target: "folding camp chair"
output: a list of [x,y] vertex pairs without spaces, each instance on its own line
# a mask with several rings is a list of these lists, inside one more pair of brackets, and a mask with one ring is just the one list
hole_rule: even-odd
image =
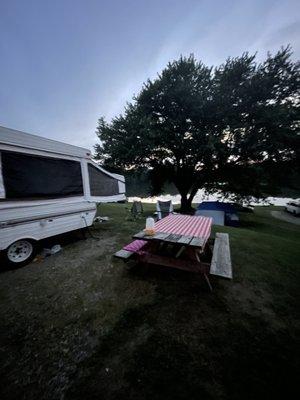
[[133,201],[132,205],[129,211],[129,214],[128,219],[132,219],[130,218],[136,219],[143,216],[143,207],[141,201]]
[[173,213],[173,205],[171,200],[169,201],[162,201],[158,200],[156,204],[156,211],[157,219],[159,220],[165,217],[171,213]]

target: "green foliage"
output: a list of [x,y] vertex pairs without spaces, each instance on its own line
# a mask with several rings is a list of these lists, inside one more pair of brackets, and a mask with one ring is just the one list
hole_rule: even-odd
[[128,197],[138,196],[139,197],[147,197],[151,195],[159,195],[163,193],[171,194],[173,195],[178,194],[178,192],[173,184],[169,182],[164,182],[162,188],[160,178],[156,176],[158,170],[149,170],[146,168],[140,168],[136,170],[126,170],[122,172],[125,177],[126,185],[126,193]]
[[107,123],[102,117],[99,121],[97,132],[100,142],[95,148],[98,159],[107,166],[126,169],[150,168],[154,194],[158,193],[166,181],[173,182],[182,197],[182,208],[189,208],[196,191],[203,186],[208,190],[219,190],[226,194],[231,192],[240,197],[254,196],[259,197],[278,194],[283,184],[290,185],[286,178],[292,172],[298,177],[300,138],[297,134],[299,127],[299,64],[292,61],[290,48],[286,47],[273,56],[269,55],[263,63],[256,63],[255,57],[245,53],[240,57],[227,59],[225,63],[213,69],[196,60],[193,55],[187,58],[183,57],[169,64],[156,79],[146,81],[141,91],[125,109],[124,113]]

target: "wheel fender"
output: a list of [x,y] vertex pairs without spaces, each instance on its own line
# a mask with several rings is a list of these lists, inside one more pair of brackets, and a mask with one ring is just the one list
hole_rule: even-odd
[[3,250],[7,250],[10,245],[19,240],[30,240],[34,242],[38,242],[38,239],[36,237],[32,236],[25,235],[27,236],[14,237],[14,239],[8,242],[8,245],[6,242],[6,247],[2,249],[0,249],[1,251]]

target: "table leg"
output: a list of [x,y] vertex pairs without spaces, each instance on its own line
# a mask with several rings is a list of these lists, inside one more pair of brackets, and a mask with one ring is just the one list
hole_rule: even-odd
[[[187,246],[183,245],[178,249],[175,257],[170,254],[162,254],[160,250],[160,245],[159,241],[147,243],[146,249],[141,252],[142,253],[138,255],[138,259],[143,263],[156,265],[180,269],[187,271],[193,272],[199,274],[203,274],[207,283],[209,287],[210,291],[212,291],[212,287],[209,280],[208,276],[209,270],[209,264],[205,262],[201,262],[200,258],[202,253],[200,249],[194,248]],[[179,256],[185,249],[186,253],[186,257],[182,258],[178,258]]]
[[181,247],[176,254],[175,257],[178,258],[182,253],[185,249],[185,246],[181,246]]
[[[211,292],[213,291],[210,281],[207,274],[205,273],[203,274],[205,278]],[[195,255],[198,262],[201,263],[199,255],[196,249],[195,251]]]
[[210,281],[206,273],[204,273],[204,276],[208,285],[211,292],[213,291]]

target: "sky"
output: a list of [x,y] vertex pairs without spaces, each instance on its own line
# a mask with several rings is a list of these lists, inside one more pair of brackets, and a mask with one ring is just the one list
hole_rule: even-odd
[[229,56],[239,56],[244,52],[257,53],[257,60],[263,60],[269,51],[274,54],[281,46],[292,45],[295,59],[300,60],[300,1],[288,0],[134,0],[0,0],[0,125],[81,146],[91,149],[98,140],[95,132],[98,118],[103,116],[108,120],[121,113],[127,101],[137,94],[146,80],[154,77],[171,61],[192,53],[209,66],[221,64]]

